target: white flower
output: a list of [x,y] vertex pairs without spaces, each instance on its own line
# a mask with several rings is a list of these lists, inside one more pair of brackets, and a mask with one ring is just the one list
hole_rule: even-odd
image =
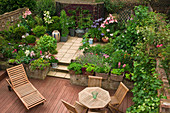
[[19,23],[18,26],[19,27],[20,27]]
[[25,38],[24,34],[23,36],[22,34],[22,38]]
[[107,17],[107,20],[110,20],[110,17]]
[[29,36],[29,33],[26,33],[25,35],[26,37]]
[[21,49],[24,50],[24,48]]
[[23,47],[23,45],[19,45],[19,47]]
[[139,32],[139,30],[137,30],[137,35]]
[[124,38],[124,35],[121,36]]
[[113,34],[110,34],[110,36],[113,36]]
[[43,58],[44,58],[44,54],[43,56],[40,57]]
[[30,53],[30,51],[28,50],[25,51],[26,56],[28,56]]
[[108,32],[110,32],[110,29],[105,30]]
[[31,57],[34,56],[35,56],[35,55],[34,51],[31,51],[30,55]]
[[147,39],[145,38],[144,36],[143,40]]

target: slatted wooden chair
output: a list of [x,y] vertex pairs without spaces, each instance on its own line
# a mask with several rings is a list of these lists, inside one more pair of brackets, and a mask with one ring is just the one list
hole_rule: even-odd
[[102,77],[94,76],[88,76],[88,87],[101,87],[102,83]]
[[114,113],[114,110],[121,112],[123,112],[118,109],[126,95],[129,90],[121,81],[120,84],[117,90],[114,95],[115,96],[111,96],[111,102],[110,102],[108,107],[109,107],[112,112],[113,113]]
[[107,113],[107,110],[105,109],[101,109],[103,110],[89,110],[88,113]]
[[17,95],[19,98],[23,103],[28,110],[33,107],[37,105],[42,103],[43,104],[46,100],[39,92],[29,81],[27,77],[26,73],[22,64],[21,65],[15,66],[7,69],[7,74],[8,72],[9,79],[6,79],[8,83],[13,90]]
[[63,100],[61,100],[62,102],[68,110],[70,113],[82,113],[82,112],[86,113],[87,112],[87,108],[85,107],[77,101],[76,100],[75,105],[71,105],[71,104]]

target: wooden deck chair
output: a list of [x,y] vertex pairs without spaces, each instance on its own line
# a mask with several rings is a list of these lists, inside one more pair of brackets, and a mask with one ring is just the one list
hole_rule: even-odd
[[7,74],[8,72],[9,79],[6,79],[8,83],[13,90],[17,95],[19,98],[23,103],[28,110],[33,107],[39,104],[44,103],[46,99],[42,96],[39,92],[29,81],[27,77],[26,73],[22,64],[21,65],[15,66],[7,69]]
[[115,96],[111,96],[111,102],[109,103],[109,107],[112,112],[114,113],[113,109],[120,112],[123,112],[118,109],[126,95],[129,90],[121,81],[120,84],[117,90],[114,95]]
[[87,109],[87,108],[83,106],[83,105],[76,101],[75,105],[74,106],[67,102],[63,100],[61,100],[62,102],[68,110],[70,113],[82,113],[82,112],[86,113]]
[[99,110],[89,110],[88,113],[107,113],[107,110],[106,109],[103,109]]
[[102,83],[102,77],[94,76],[88,76],[88,87],[101,87]]

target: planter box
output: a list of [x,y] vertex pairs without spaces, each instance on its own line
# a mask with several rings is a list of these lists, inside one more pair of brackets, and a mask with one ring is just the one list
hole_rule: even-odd
[[124,74],[122,75],[111,74],[110,77],[111,80],[118,81],[122,82],[123,80]]
[[42,80],[46,78],[47,74],[49,71],[49,67],[48,67],[43,70],[35,69],[37,70],[32,70],[31,71],[30,66],[27,65],[26,67],[26,65],[24,66],[28,77],[31,78],[38,79],[42,79]]
[[103,78],[104,79],[108,79],[109,74],[107,73],[97,73],[96,71],[95,75]]

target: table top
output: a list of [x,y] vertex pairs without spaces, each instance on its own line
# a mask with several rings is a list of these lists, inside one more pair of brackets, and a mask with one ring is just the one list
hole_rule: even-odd
[[[79,92],[78,96],[79,94],[79,102],[90,109],[93,109],[104,108],[111,100],[109,93],[109,92],[99,87],[88,87],[86,88],[80,92]],[[97,98],[95,100],[93,97],[92,92],[95,92],[93,91],[98,92]]]

